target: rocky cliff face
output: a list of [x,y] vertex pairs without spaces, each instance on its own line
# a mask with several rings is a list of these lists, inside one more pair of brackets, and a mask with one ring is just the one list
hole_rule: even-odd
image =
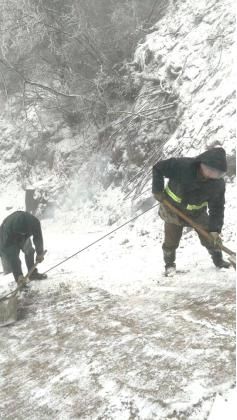
[[[123,186],[123,190],[134,197],[150,187],[151,166],[159,159],[172,155],[195,155],[211,146],[222,145],[227,149],[229,164],[229,175],[233,176],[235,172],[235,98],[233,68],[234,24],[234,2],[229,0],[213,1],[204,0],[197,2],[189,0],[171,0],[166,14],[150,31],[138,46],[134,56],[134,61],[126,66],[125,72],[130,78],[134,86],[134,100],[125,110],[120,112],[104,130],[91,130],[85,138],[83,131],[75,131],[52,120],[46,132],[34,130],[22,114],[7,121],[3,113],[0,121],[1,127],[1,181],[7,182],[16,178],[21,184],[50,179],[51,184],[56,183],[62,188],[70,182],[79,186],[80,193],[87,190],[86,198],[104,189]],[[78,189],[73,188],[74,194],[78,195]],[[17,126],[13,127],[13,120]]]
[[127,66],[127,72],[132,78],[137,94],[133,104],[122,113],[103,133],[107,146],[106,152],[101,159],[103,165],[94,164],[93,159],[89,161],[89,166],[93,161],[94,172],[106,188],[110,185],[122,185],[125,192],[135,198],[148,189],[150,192],[151,166],[158,160],[164,157],[186,155],[193,156],[211,147],[221,145],[227,150],[230,180],[235,173],[235,94],[233,69],[235,20],[234,15],[234,3],[228,0],[211,2],[207,0],[199,2],[175,0],[170,2],[166,15],[152,28],[143,42],[138,45],[133,62]]
[[150,164],[164,156],[177,155],[194,155],[210,147],[223,144],[229,157],[229,170],[230,176],[235,172],[232,157],[235,153],[235,91],[234,86],[233,63],[234,30],[235,26],[233,2],[227,0],[210,2],[206,0],[200,2],[186,1],[172,1],[165,17],[153,28],[151,33],[147,36],[145,42],[139,45],[135,53],[134,62],[135,74],[142,82],[142,88],[133,112],[144,114],[144,118],[133,139],[126,147],[136,153],[139,148],[142,161],[142,150],[146,148],[149,153],[143,155],[144,160],[148,163],[140,176],[144,179],[144,175]]

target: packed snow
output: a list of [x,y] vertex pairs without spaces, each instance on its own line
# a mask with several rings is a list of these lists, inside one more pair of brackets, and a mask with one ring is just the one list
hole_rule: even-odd
[[[67,127],[52,131],[47,150],[55,152],[53,169],[40,155],[40,137],[23,118],[15,121],[3,114],[0,119],[1,140],[0,189],[0,222],[13,211],[25,208],[23,190],[28,184],[48,189],[53,198],[62,193],[55,202],[54,217],[41,219],[47,255],[39,270],[48,273],[48,279],[42,282],[32,281],[27,290],[18,297],[18,322],[0,329],[0,419],[22,419],[142,420],[232,420],[236,409],[235,315],[236,303],[235,271],[215,268],[205,248],[200,245],[197,235],[191,230],[185,229],[177,254],[177,268],[181,272],[172,278],[165,278],[162,254],[163,223],[158,216],[158,207],[140,215],[155,203],[151,196],[150,173],[152,162],[164,157],[179,156],[194,156],[215,145],[221,145],[226,149],[229,161],[233,163],[235,151],[235,76],[233,71],[234,45],[234,2],[229,0],[215,1],[210,6],[209,1],[171,0],[165,17],[154,26],[137,48],[132,65],[136,64],[139,70],[134,70],[134,76],[145,81],[130,111],[138,112],[163,105],[164,92],[176,95],[178,105],[170,122],[145,119],[133,126],[129,137],[122,131],[110,146],[112,151],[100,150],[93,143],[97,137],[85,139],[80,132],[74,133]],[[224,244],[235,251],[235,230],[236,198],[233,166],[227,179],[225,221],[222,233]],[[15,287],[12,277],[0,275],[0,294]],[[35,166],[18,158],[29,150],[39,153]],[[90,247],[86,247],[140,213],[139,218]],[[138,178],[146,181],[142,194],[134,200]],[[112,182],[120,174],[125,185],[124,192]],[[51,268],[84,248],[86,249],[57,267]],[[121,156],[121,162],[111,158],[111,154]],[[58,125],[49,115],[50,125]],[[73,159],[67,163],[66,154]],[[157,118],[166,117],[158,112]]]
[[[185,231],[177,255],[177,268],[186,271],[172,278],[163,277],[164,270],[161,250],[162,238],[162,222],[158,216],[156,207],[111,235],[49,272],[47,281],[31,282],[29,289],[18,299],[18,320],[15,324],[0,329],[1,348],[0,353],[1,384],[0,403],[2,418],[65,419],[182,419],[199,420],[206,419],[213,407],[220,403],[219,398],[235,386],[235,273],[233,269],[219,270],[214,267],[208,254],[193,231]],[[92,224],[87,223],[87,208],[82,212],[56,210],[54,219],[42,219],[42,226],[47,256],[39,268],[44,272],[136,215],[128,212],[128,204],[124,203],[124,218],[114,225],[102,224],[107,218],[99,201],[97,213]],[[24,209],[24,192],[12,187],[9,193],[1,196],[1,219],[14,209]],[[223,236],[230,248],[234,246],[233,226],[234,208],[228,204],[226,210],[226,223]],[[12,276],[1,276],[1,283],[13,285]],[[116,194],[110,193],[111,207],[116,207]],[[232,195],[232,184],[227,184],[227,198]],[[220,420],[213,414],[210,420]],[[123,212],[121,200],[119,211]],[[16,198],[20,206],[15,207]]]

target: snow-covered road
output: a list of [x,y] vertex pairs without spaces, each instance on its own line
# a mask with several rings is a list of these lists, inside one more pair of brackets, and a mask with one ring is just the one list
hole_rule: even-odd
[[[192,270],[174,278],[166,278],[162,275],[161,234],[158,227],[155,233],[153,224],[156,214],[155,210],[137,221],[135,225],[127,227],[50,272],[48,280],[41,282],[32,282],[30,289],[20,300],[18,305],[19,321],[11,326],[0,329],[0,419],[37,419],[130,420],[166,419],[197,420],[206,419],[214,401],[217,392],[228,390],[235,382],[235,270],[217,270],[212,264],[206,250],[202,248],[196,236],[191,231],[185,234],[177,254],[177,267]],[[48,221],[43,223],[45,240],[48,255],[41,268],[45,270],[107,232],[101,231],[90,233],[80,224],[66,223],[58,232],[58,226]]]

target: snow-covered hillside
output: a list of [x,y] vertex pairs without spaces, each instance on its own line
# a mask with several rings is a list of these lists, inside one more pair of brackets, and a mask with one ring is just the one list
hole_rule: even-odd
[[[230,390],[235,387],[235,269],[217,270],[193,231],[185,230],[177,255],[177,268],[186,271],[173,278],[165,278],[161,251],[163,224],[158,216],[156,207],[110,236],[48,273],[48,281],[31,283],[30,289],[21,296],[18,307],[19,321],[14,325],[0,329],[0,418],[11,419],[154,420],[206,420],[214,406],[210,420],[218,420],[222,409],[228,411],[223,401],[225,397],[232,403],[229,413],[233,413],[233,399]],[[233,64],[234,5],[232,1],[211,1],[171,0],[166,14],[138,46],[128,70],[140,90],[135,101],[125,113],[112,123],[107,143],[95,148],[95,132],[87,142],[81,133],[76,133],[53,122],[47,134],[34,133],[23,115],[15,122],[4,111],[0,119],[0,203],[0,220],[14,210],[24,209],[24,186],[38,185],[52,193],[55,200],[54,218],[43,218],[42,225],[47,255],[40,268],[45,271],[150,207],[155,203],[151,195],[151,165],[162,157],[186,155],[193,156],[211,146],[222,145],[228,153],[229,171],[226,181],[226,207],[223,234],[224,243],[233,250],[235,246],[235,222],[236,206],[234,158],[235,154],[235,136]],[[5,277],[0,274],[0,283],[12,287],[11,274]]]

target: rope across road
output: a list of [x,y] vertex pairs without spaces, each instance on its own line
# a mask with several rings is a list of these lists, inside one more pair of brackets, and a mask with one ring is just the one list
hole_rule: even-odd
[[51,267],[46,271],[42,274],[45,274],[64,263],[70,259],[74,257],[80,253],[84,251],[97,243],[101,241],[112,234],[130,223],[134,221],[146,213],[159,205],[160,204],[156,204],[150,208],[146,210],[140,214],[131,219],[114,229],[103,236],[99,238],[73,254],[63,260],[57,264]]
[[[58,267],[94,245],[103,240],[107,237],[119,230],[130,223],[134,221],[159,205],[160,204],[156,204],[139,214],[111,231],[81,249],[46,270],[43,274],[47,273]],[[210,241],[211,239],[210,234],[206,231],[200,226],[196,224],[188,217],[184,214],[178,209],[177,209],[166,200],[163,200],[166,206],[167,206],[175,213],[180,217],[185,220],[188,224],[198,231],[205,237]],[[221,245],[221,249],[230,255],[230,260],[232,265],[236,268],[235,253],[227,248],[223,245]],[[17,291],[21,289],[21,286],[18,286],[15,290],[0,298],[0,302],[3,301],[17,293]]]
[[[46,270],[43,274],[45,274],[59,266],[63,264],[67,261],[71,259],[101,241],[112,234],[130,223],[134,221],[146,213],[158,206],[158,204],[155,204],[155,205],[151,207],[143,212],[124,223],[106,234],[76,252],[68,257],[64,259],[55,265]],[[1,297],[0,298],[0,302],[14,296],[18,291],[22,289],[22,286],[18,286],[17,288],[5,295]]]

